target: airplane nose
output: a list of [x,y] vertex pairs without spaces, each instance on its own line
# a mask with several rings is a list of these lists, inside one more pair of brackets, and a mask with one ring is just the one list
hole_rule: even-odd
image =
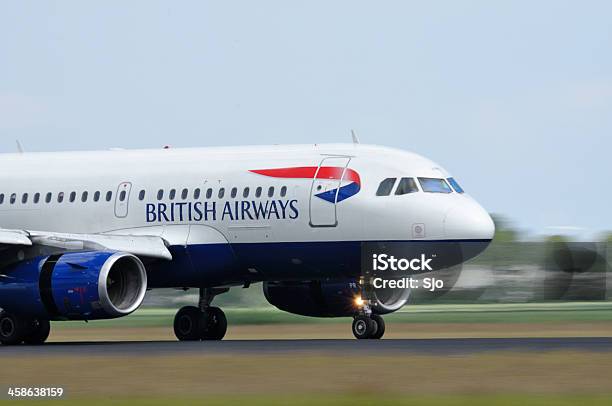
[[446,238],[455,240],[492,240],[495,230],[495,226],[489,214],[477,203],[471,200],[467,200],[459,205],[452,208],[447,212],[444,221],[444,229]]

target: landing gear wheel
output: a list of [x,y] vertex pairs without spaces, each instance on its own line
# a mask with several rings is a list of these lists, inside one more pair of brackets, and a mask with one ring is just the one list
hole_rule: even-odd
[[2,311],[0,314],[0,342],[4,345],[14,345],[21,344],[23,340],[23,336],[27,333],[27,326],[22,319],[17,317],[13,314]]
[[352,329],[354,336],[358,339],[366,339],[370,338],[377,333],[378,328],[376,322],[369,317],[365,316],[358,316],[354,318],[352,325]]
[[219,340],[225,336],[227,329],[227,320],[225,314],[220,308],[214,307],[209,307],[203,313],[199,308],[192,306],[187,306],[180,309],[177,313],[174,320],[174,332],[179,341]]
[[32,320],[30,327],[30,332],[25,336],[23,340],[25,344],[34,345],[40,345],[44,343],[47,339],[50,333],[50,322],[47,320]]
[[191,306],[185,306],[178,311],[174,319],[174,331],[176,336],[179,341],[195,341],[200,340],[203,329],[202,316],[202,312],[197,307]]
[[203,340],[222,340],[226,333],[227,329],[227,320],[223,311],[217,307],[208,307],[202,315],[203,323],[204,329],[203,327],[201,338]]
[[375,333],[369,338],[373,339],[381,339],[385,332],[385,324],[384,320],[380,315],[374,314],[371,317],[372,321],[376,323],[377,327],[377,329]]

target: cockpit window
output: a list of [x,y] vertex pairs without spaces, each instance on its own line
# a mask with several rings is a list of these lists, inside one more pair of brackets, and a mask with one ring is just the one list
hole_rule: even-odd
[[464,193],[464,191],[454,178],[450,177],[452,178],[447,178],[448,183],[450,183],[450,184],[454,190],[458,193]]
[[437,193],[452,193],[451,189],[447,182],[443,179],[433,178],[423,178],[419,177],[418,179],[424,192]]
[[418,192],[418,188],[416,183],[414,179],[412,178],[402,178],[400,181],[398,186],[395,192],[395,195],[402,195],[411,193]]
[[383,180],[380,184],[376,193],[376,196],[388,196],[391,192],[396,181],[396,178],[388,178]]

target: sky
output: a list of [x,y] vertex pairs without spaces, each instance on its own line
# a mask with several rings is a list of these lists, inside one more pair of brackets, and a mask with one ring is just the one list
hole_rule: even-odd
[[318,1],[144,1],[0,1],[0,152],[14,152],[17,138],[27,151],[41,151],[265,144],[351,142],[350,130],[355,129],[362,143],[380,144],[413,151],[430,158],[453,173],[465,189],[489,211],[504,216],[530,235],[566,233],[590,236],[611,229],[612,119],[612,2],[606,1]]

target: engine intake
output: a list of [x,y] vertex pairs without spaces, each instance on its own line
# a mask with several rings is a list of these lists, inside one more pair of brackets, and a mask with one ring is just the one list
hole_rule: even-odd
[[43,318],[56,319],[85,320],[112,318],[124,316],[134,312],[143,302],[147,287],[147,278],[145,268],[141,261],[134,255],[120,252],[104,252],[94,251],[68,253],[24,261],[9,268],[0,277],[0,307],[15,313],[22,313]]
[[144,298],[146,291],[146,273],[143,263],[136,257],[130,254],[118,253],[110,257],[104,264],[99,275],[98,282],[98,293],[102,307],[107,313],[122,316],[129,314],[136,310],[141,304]]

